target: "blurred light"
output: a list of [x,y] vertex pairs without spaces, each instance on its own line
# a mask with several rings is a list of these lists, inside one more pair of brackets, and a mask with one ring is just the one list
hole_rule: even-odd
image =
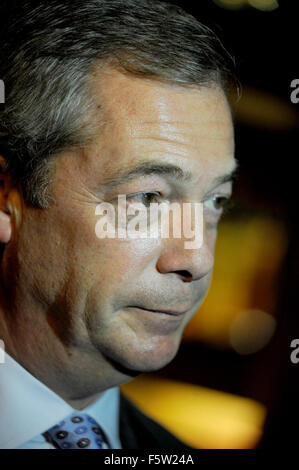
[[278,1],[276,0],[247,0],[249,5],[257,9],[264,11],[272,11],[278,8],[279,6]]
[[[153,374],[143,374],[121,387],[122,391],[144,412],[168,429],[184,442],[195,448],[204,449],[245,449],[255,447],[261,437],[267,409],[260,403],[254,400],[236,395],[191,384],[160,378]],[[200,370],[194,372],[200,374]]]
[[231,348],[230,329],[237,316],[242,312],[254,309],[258,309],[271,314],[275,312],[278,294],[274,287],[280,267],[288,246],[288,235],[284,223],[277,219],[264,214],[246,215],[245,207],[243,215],[233,218],[223,219],[220,226],[215,255],[215,263],[212,283],[208,294],[205,300],[184,330],[184,342],[201,341],[217,348]]
[[229,9],[234,10],[240,9],[246,6],[247,6],[247,0],[214,0],[214,3],[220,7]]
[[273,316],[261,310],[247,310],[249,311],[244,311],[238,314],[231,326],[230,331],[230,341],[233,348],[240,354],[253,354],[260,350],[268,344],[275,330],[277,322]]
[[298,113],[293,105],[289,102],[265,91],[247,87],[243,87],[242,90],[241,97],[237,100],[237,95],[231,96],[231,104],[236,114],[237,119],[241,122],[254,127],[260,127],[265,129],[278,130],[289,130],[298,127]]
[[259,10],[264,11],[272,11],[278,8],[279,6],[278,0],[213,0],[215,4],[219,6],[220,7],[233,10],[237,10],[243,8],[247,6],[250,6]]

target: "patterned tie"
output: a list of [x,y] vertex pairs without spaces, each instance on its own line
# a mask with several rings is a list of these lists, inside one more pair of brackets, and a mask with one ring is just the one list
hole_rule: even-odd
[[102,449],[105,441],[104,435],[97,422],[87,414],[76,411],[44,433],[43,434],[45,438],[57,448],[64,449]]

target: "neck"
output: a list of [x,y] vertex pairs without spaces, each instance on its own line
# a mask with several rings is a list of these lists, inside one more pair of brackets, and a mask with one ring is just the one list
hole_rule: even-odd
[[81,410],[85,408],[93,403],[100,398],[103,394],[103,392],[102,392],[86,398],[85,399],[65,400],[72,408],[79,410]]

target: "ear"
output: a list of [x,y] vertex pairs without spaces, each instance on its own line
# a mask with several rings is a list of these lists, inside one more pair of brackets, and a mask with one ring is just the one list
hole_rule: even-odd
[[12,234],[11,221],[11,205],[10,200],[11,198],[10,193],[12,188],[11,179],[6,172],[6,163],[4,158],[0,154],[0,243],[8,243],[11,239]]

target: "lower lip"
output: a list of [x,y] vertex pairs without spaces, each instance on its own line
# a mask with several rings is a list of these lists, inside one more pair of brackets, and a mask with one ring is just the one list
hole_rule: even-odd
[[134,321],[137,321],[137,326],[140,321],[143,326],[147,330],[148,334],[162,336],[167,336],[180,330],[183,324],[184,314],[173,314],[162,312],[147,310],[142,308],[136,307],[126,307],[125,310],[131,316],[135,316]]

